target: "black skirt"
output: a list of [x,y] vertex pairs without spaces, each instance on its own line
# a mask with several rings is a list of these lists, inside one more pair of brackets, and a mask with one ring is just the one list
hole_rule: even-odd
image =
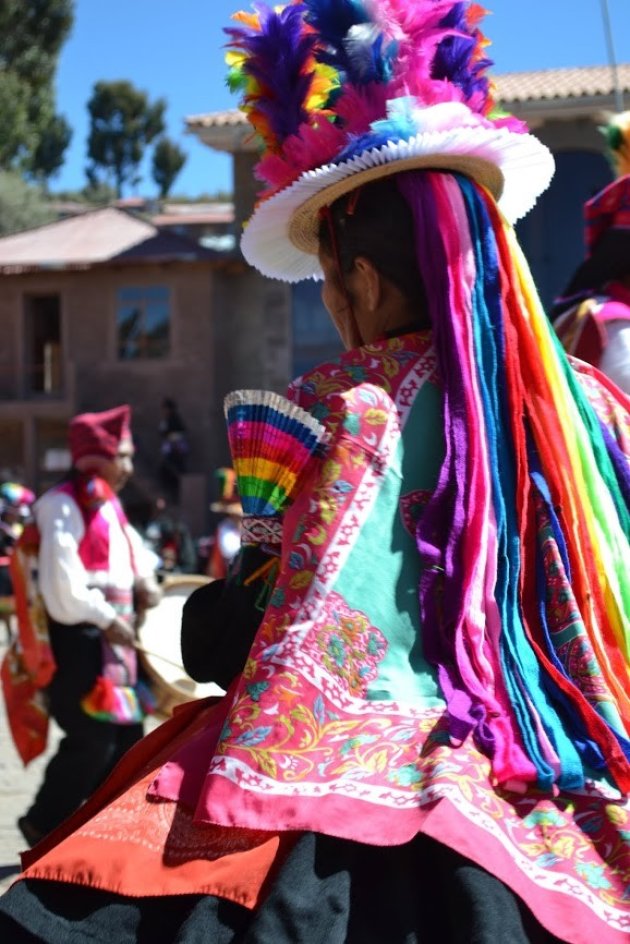
[[420,835],[405,846],[378,848],[306,832],[298,840],[255,912],[214,896],[191,895],[132,899],[71,884],[38,880],[20,881],[0,899],[0,940],[9,944],[224,944],[558,944],[559,939],[544,930],[518,898],[497,879],[443,845]]

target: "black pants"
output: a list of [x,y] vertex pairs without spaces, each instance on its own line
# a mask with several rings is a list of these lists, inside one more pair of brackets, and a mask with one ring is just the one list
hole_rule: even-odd
[[50,621],[49,629],[51,644],[57,665],[57,670],[48,691],[50,713],[66,735],[61,741],[58,750],[47,766],[43,782],[27,815],[32,825],[43,833],[49,832],[70,815],[102,783],[125,752],[144,735],[142,723],[122,725],[96,720],[86,715],[79,704],[81,700],[93,687],[102,667],[100,630],[92,626],[67,626]]

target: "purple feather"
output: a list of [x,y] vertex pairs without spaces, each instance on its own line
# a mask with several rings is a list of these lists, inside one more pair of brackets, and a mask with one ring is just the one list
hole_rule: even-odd
[[471,34],[466,18],[467,4],[463,2],[456,3],[449,12],[440,22],[441,27],[453,30],[452,34],[444,38],[438,45],[432,65],[431,75],[434,79],[450,81],[463,90],[465,102],[479,97],[483,102],[488,98],[489,79],[482,74],[493,62],[485,58],[474,62],[473,57],[477,47],[477,33]]
[[279,143],[295,133],[308,116],[304,106],[310,89],[312,73],[307,65],[312,56],[316,38],[313,33],[303,34],[303,21],[304,8],[303,4],[293,4],[277,12],[258,2],[255,6],[260,18],[260,30],[245,28],[231,28],[224,30],[231,38],[232,45],[249,55],[243,66],[243,71],[254,79],[259,87],[259,93],[251,103],[254,109],[265,117],[271,130]]

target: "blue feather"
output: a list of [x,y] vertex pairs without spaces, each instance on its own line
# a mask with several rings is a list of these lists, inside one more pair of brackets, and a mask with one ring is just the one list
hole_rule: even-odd
[[348,63],[351,64],[356,84],[366,84],[370,82],[386,82],[390,80],[392,75],[392,58],[391,54],[397,47],[393,44],[389,45],[386,55],[383,50],[384,37],[374,24],[362,24],[351,28],[344,43]]
[[335,164],[347,161],[369,149],[378,148],[390,142],[397,142],[410,139],[417,134],[417,128],[410,111],[404,106],[408,99],[399,99],[400,108],[393,109],[388,118],[373,122],[369,131],[364,134],[353,137],[348,144],[334,159]]
[[386,82],[391,78],[394,43],[383,49],[383,37],[377,30],[364,3],[359,0],[303,0],[307,11],[304,19],[319,33],[324,48],[317,51],[319,60],[341,71],[347,82],[356,85],[363,85],[373,81]]
[[261,94],[252,103],[254,110],[265,116],[273,133],[280,143],[296,132],[308,116],[304,105],[311,85],[311,76],[306,64],[312,55],[315,39],[314,34],[304,34],[302,24],[305,7],[301,4],[294,4],[277,11],[262,3],[256,3],[255,7],[260,17],[260,31],[247,28],[229,28],[224,31],[230,36],[233,46],[246,52],[248,56],[243,65],[243,71],[255,79],[259,86]]

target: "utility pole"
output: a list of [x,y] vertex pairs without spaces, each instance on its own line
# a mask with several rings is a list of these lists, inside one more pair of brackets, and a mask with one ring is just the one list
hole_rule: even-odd
[[614,44],[608,5],[608,0],[600,0],[609,62],[613,83],[615,106],[615,110],[620,114],[623,110],[623,96],[620,84],[615,54]]

